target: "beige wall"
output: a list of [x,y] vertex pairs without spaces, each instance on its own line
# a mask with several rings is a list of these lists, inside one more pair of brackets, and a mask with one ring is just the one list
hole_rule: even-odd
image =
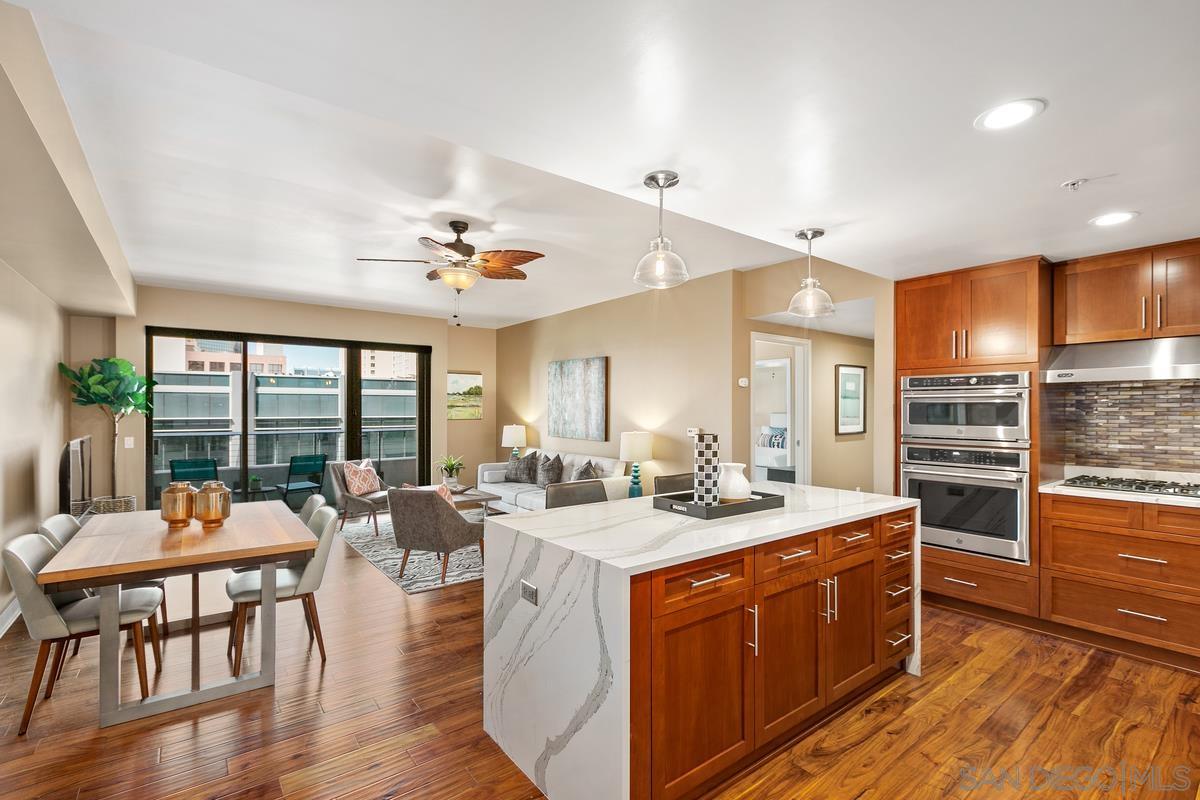
[[[727,272],[698,279],[667,291],[649,291],[502,329],[497,332],[498,424],[527,424],[530,446],[616,458],[621,431],[642,430],[654,432],[654,461],[643,466],[647,484],[657,474],[691,471],[691,445],[685,430],[696,425],[719,435],[723,454],[730,454],[731,397],[727,389],[729,363],[732,357],[732,307],[730,302],[734,273]],[[605,442],[549,438],[546,428],[546,386],[549,361],[592,356],[609,357],[609,437]],[[495,456],[506,458],[496,442]]]
[[[464,457],[465,467],[460,479],[466,484],[475,484],[477,465],[495,460],[499,439],[497,415],[496,331],[491,329],[449,327],[447,370],[452,371],[481,373],[483,377],[484,395],[483,420],[447,420],[447,454]],[[444,397],[446,388],[444,375],[434,375],[433,415],[446,416]],[[431,454],[435,459],[443,453],[435,451]]]
[[[21,535],[34,532],[42,519],[58,512],[58,460],[65,439],[68,399],[65,383],[57,371],[57,363],[66,356],[67,318],[59,307],[4,262],[0,260],[0,341],[7,343],[0,358],[0,371],[7,382],[0,396],[0,424],[4,425],[0,441],[0,544]],[[14,598],[6,576],[0,570],[0,611]]]

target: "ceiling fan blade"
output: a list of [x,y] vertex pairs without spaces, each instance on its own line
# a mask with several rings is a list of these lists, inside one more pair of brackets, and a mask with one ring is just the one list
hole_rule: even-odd
[[483,278],[503,280],[525,280],[527,277],[526,273],[521,270],[514,267],[494,267],[489,263],[481,263],[474,266],[479,270]]
[[434,252],[441,257],[451,261],[462,260],[463,256],[450,248],[427,237],[421,237],[417,240],[421,245]]
[[436,269],[427,273],[425,277],[431,281],[436,281],[440,279],[439,271]]
[[431,260],[405,259],[369,258],[358,258],[355,260],[362,262],[377,262],[400,263],[414,263],[431,264],[440,263],[442,262]]
[[479,266],[486,266],[492,268],[516,267],[545,256],[544,254],[525,250],[494,250],[477,253],[473,261]]

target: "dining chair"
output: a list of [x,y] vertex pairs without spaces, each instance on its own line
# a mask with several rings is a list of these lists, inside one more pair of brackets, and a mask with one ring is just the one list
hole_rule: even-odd
[[654,494],[664,494],[694,491],[694,473],[682,473],[681,474],[659,475],[654,478]]
[[598,503],[607,501],[607,494],[603,482],[599,480],[582,480],[576,481],[550,484],[546,486],[546,509],[576,505]]
[[48,518],[39,525],[37,532],[53,542],[58,550],[64,547],[81,530],[81,526],[75,518],[69,514],[58,514]]
[[[337,527],[337,512],[327,505],[317,509],[310,518],[308,528],[318,537],[318,545],[311,557],[288,562],[286,566],[276,569],[276,601],[297,599],[302,601],[310,637],[316,639],[323,663],[327,658],[320,626],[315,595],[321,584]],[[233,574],[226,582],[226,592],[233,605],[229,635],[229,649],[233,649],[233,677],[240,677],[246,623],[249,610],[261,604],[262,598],[261,570]]]
[[[317,509],[326,506],[327,502],[323,495],[317,494],[309,497],[298,513],[298,519],[307,526],[311,519]],[[248,566],[236,566],[231,568],[234,573],[247,572],[257,570],[261,567],[257,565],[252,565]],[[276,565],[279,569],[287,566],[286,561]]]
[[217,463],[215,459],[209,458],[197,458],[193,459],[172,459],[169,463],[171,481],[178,481],[199,482],[219,480]]
[[468,520],[436,492],[417,488],[393,488],[388,491],[388,506],[393,525],[393,533],[397,546],[404,549],[399,576],[403,577],[411,550],[431,551],[441,555],[441,583],[445,582],[451,552],[478,543],[482,557],[484,541],[484,523]]
[[319,493],[321,488],[321,481],[325,470],[327,457],[325,454],[307,454],[290,457],[287,477],[284,483],[275,485],[286,504],[289,494],[293,492],[309,492],[313,494]]
[[[47,595],[37,581],[37,576],[57,552],[52,542],[41,534],[24,534],[4,545],[2,556],[3,566],[16,596],[23,620],[30,637],[40,642],[30,686],[18,735],[24,735],[28,727],[53,644],[55,648],[43,699],[50,699],[62,670],[67,642],[99,634],[101,598],[89,596],[57,606],[52,595]],[[131,631],[142,699],[149,697],[145,658],[145,646],[142,623],[149,623],[157,672],[162,671],[155,614],[162,599],[162,591],[155,588],[122,589],[119,596],[119,623],[121,630]]]

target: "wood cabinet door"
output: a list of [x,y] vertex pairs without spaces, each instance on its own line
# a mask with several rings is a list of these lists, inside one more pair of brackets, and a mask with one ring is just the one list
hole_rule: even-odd
[[821,676],[824,653],[825,600],[821,566],[816,566],[758,585],[755,591],[755,607],[758,625],[755,664],[755,746],[760,747],[787,732],[825,706]]
[[959,338],[962,295],[956,274],[943,274],[929,277],[896,282],[896,368],[901,369],[950,366],[960,363],[961,345]]
[[1154,300],[1154,337],[1188,336],[1200,334],[1200,242],[1190,242],[1164,248],[1157,248],[1152,252]]
[[651,766],[654,797],[660,800],[684,795],[750,753],[754,745],[754,712],[753,589],[749,589],[653,619],[651,714],[652,745]]
[[961,331],[958,346],[963,365],[979,365],[1033,362],[1038,360],[1038,285],[1040,258],[966,271],[960,277],[962,294]]
[[832,703],[855,690],[876,676],[879,668],[879,587],[876,551],[872,550],[843,558],[825,565],[824,592],[828,592],[830,612],[825,625],[825,695],[827,703]]
[[1150,250],[1130,253],[1099,256],[1056,266],[1054,277],[1054,341],[1056,345],[1149,338],[1152,334],[1152,264]]

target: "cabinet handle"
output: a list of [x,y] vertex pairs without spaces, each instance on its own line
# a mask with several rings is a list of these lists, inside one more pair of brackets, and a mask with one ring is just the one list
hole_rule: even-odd
[[962,329],[962,337],[963,359],[969,359],[969,333],[968,329]]
[[895,640],[887,639],[886,641],[889,646],[894,647],[901,645],[910,639],[911,639],[911,634],[902,634]]
[[971,588],[978,588],[976,583],[971,582],[950,577],[944,577],[944,581],[962,585],[967,586]]
[[903,522],[891,522],[887,523],[889,527],[894,530],[898,530],[910,527],[914,524],[912,521],[905,521]]
[[899,550],[893,553],[888,553],[884,556],[890,561],[895,561],[911,555],[911,551]]
[[823,579],[818,582],[825,590],[825,601],[824,608],[820,613],[826,620],[827,624],[832,623],[832,608],[830,591],[832,583],[832,580]]
[[753,648],[755,658],[759,653],[759,617],[757,603],[751,608],[747,608],[746,611],[753,615],[753,641],[745,643]]
[[952,328],[952,350],[951,359],[957,359],[957,331]]
[[1141,299],[1141,329],[1145,331],[1147,324],[1147,297],[1143,296]]
[[1132,554],[1119,553],[1116,555],[1120,558],[1144,562],[1148,562],[1163,565],[1167,565],[1168,561],[1164,559],[1149,557],[1145,557]]
[[833,579],[833,618],[836,622],[839,618],[840,603],[839,598],[839,579],[837,575]]
[[1157,328],[1162,329],[1163,325],[1162,302],[1162,295],[1158,294],[1156,297],[1156,324]]
[[813,554],[813,550],[800,549],[787,555],[781,553],[777,554],[780,560],[784,562],[797,558]]
[[901,586],[894,590],[890,589],[885,590],[886,594],[890,597],[897,597],[902,595],[910,591],[911,587],[907,586]]
[[848,544],[867,538],[871,536],[871,532],[864,532],[856,534],[850,535],[842,534],[838,537],[841,538]]
[[1148,614],[1122,608],[1116,609],[1120,613],[1150,620],[1165,623],[1169,621],[1164,617]]
[[689,580],[693,589],[716,583],[722,580],[732,577],[731,573],[716,573],[711,577],[706,579],[700,580],[689,578]]

